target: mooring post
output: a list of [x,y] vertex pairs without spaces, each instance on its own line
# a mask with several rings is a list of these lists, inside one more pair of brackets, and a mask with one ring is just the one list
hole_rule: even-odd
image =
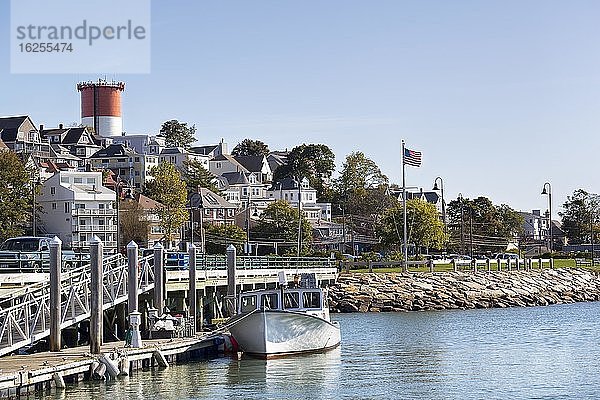
[[489,272],[491,272],[491,261],[488,257],[486,260],[486,265],[488,273]]
[[102,268],[103,264],[103,246],[101,240],[95,235],[90,241],[90,259],[91,277],[90,300],[90,351],[91,354],[100,354],[100,350],[103,342],[103,313],[102,309],[103,301],[103,272]]
[[235,315],[237,309],[236,304],[236,250],[235,246],[230,244],[226,249],[227,267],[227,309],[230,316]]
[[164,313],[165,301],[165,293],[164,270],[164,247],[158,241],[153,248],[154,252],[154,306],[158,311],[159,316]]
[[457,263],[456,259],[452,259],[451,262],[454,273],[455,272],[457,271]]
[[138,295],[137,291],[138,287],[138,276],[137,272],[138,266],[138,245],[132,240],[127,246],[128,270],[128,311],[130,315],[134,312],[138,311]]
[[62,243],[59,238],[55,236],[49,243],[50,271],[50,351],[60,351],[61,347],[61,331],[60,327],[61,317],[61,279],[62,257]]
[[192,334],[195,334],[197,331],[197,298],[196,266],[196,246],[191,242],[188,248],[189,258],[189,288],[188,292],[189,306],[189,315],[192,319],[192,323],[193,329]]

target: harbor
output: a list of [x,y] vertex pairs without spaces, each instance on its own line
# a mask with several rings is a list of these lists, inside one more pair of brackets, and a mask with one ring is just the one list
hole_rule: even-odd
[[[226,257],[207,258],[199,255],[195,246],[190,246],[187,266],[165,271],[163,246],[157,245],[151,255],[141,258],[136,243],[128,244],[128,258],[113,257],[103,258],[101,241],[92,241],[90,264],[74,270],[62,271],[60,259],[60,241],[54,241],[50,247],[50,271],[44,279],[38,274],[30,278],[35,283],[15,285],[15,275],[7,275],[7,288],[2,293],[0,316],[0,377],[0,397],[15,397],[52,387],[63,387],[66,382],[75,382],[82,379],[111,379],[137,369],[156,366],[166,368],[172,363],[192,359],[212,357],[225,350],[234,351],[223,322],[235,312],[235,295],[243,290],[274,288],[284,279],[292,280],[294,275],[309,273],[315,275],[320,286],[335,283],[338,273],[336,263],[330,259],[246,257],[237,257],[235,247],[230,246]],[[84,346],[77,345],[82,342],[89,342]]]

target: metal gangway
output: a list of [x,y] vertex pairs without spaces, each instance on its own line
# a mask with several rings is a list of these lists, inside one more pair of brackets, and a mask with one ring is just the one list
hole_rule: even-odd
[[[7,354],[18,349],[32,344],[50,335],[50,281],[44,281],[23,287],[11,293],[10,297],[3,299],[0,305],[0,356]],[[61,296],[61,315],[60,328],[64,329],[90,318],[90,288],[91,278],[90,263],[78,268],[62,272],[60,288]],[[104,311],[128,300],[128,262],[126,258],[118,254],[104,259],[102,268],[103,272],[103,302],[102,307]],[[150,262],[154,257],[150,255],[139,260],[137,268],[138,282],[137,291],[138,295],[154,288],[154,272]]]

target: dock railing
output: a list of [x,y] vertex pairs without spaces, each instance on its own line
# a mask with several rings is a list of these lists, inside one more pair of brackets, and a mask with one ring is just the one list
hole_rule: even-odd
[[[0,356],[34,343],[50,334],[50,285],[48,280],[20,288],[9,296],[0,301]],[[90,266],[89,264],[62,273],[60,289],[61,295],[61,313],[60,328],[64,329],[90,317]],[[128,268],[127,261],[122,255],[115,255],[104,259],[103,266],[103,311],[126,301],[128,297],[127,276]],[[151,256],[141,259],[137,267],[139,284],[138,293],[142,293],[152,289],[154,284],[153,270],[150,264]]]

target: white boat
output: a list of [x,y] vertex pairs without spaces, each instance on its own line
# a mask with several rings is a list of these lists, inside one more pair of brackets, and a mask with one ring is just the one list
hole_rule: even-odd
[[250,355],[263,358],[270,358],[294,354],[324,351],[337,347],[340,343],[341,339],[339,323],[330,321],[326,290],[319,288],[292,288],[282,287],[278,289],[259,290],[241,293],[239,297],[237,314],[228,323],[230,333],[237,342],[240,350]]

